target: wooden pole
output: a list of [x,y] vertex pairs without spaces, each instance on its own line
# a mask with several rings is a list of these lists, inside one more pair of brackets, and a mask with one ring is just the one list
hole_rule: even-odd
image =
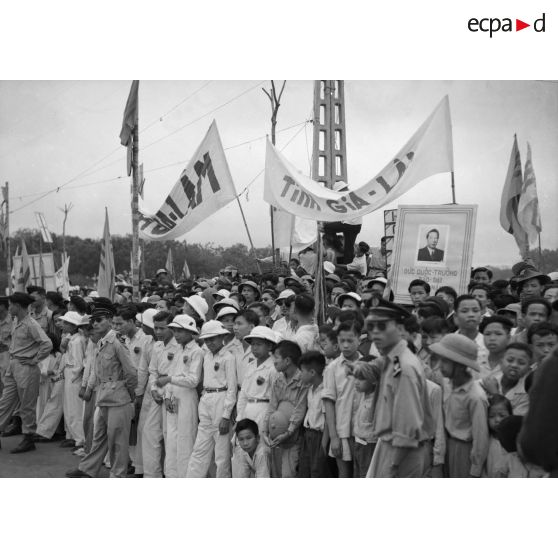
[[[287,81],[285,79],[278,95],[275,86],[274,80],[271,80],[271,90],[269,91],[262,89],[269,99],[271,104],[271,140],[274,147],[276,143],[276,132],[277,116],[282,95]],[[271,241],[272,239],[272,259],[274,267],[280,264],[280,254],[279,249],[276,249],[275,245],[274,222],[274,207],[270,205]]]
[[246,230],[252,251],[256,264],[258,272],[261,276],[262,272],[261,267],[256,255],[255,248],[252,240],[250,232],[248,228],[243,209],[238,196],[236,198]]
[[542,253],[541,240],[541,236],[539,232],[538,239],[538,243],[539,261],[538,266],[540,271],[543,271],[543,262]]
[[452,199],[452,204],[456,204],[455,188],[454,171],[451,171],[451,181]]
[[11,273],[11,249],[10,240],[9,217],[9,183],[5,182],[4,198],[6,205],[6,229],[7,233],[6,240],[6,264],[8,287],[8,294],[11,295],[12,294]]
[[[133,176],[132,187],[132,201],[131,205],[132,211],[132,276],[133,301],[139,301],[139,267],[138,263],[139,247],[139,215],[138,202],[139,180],[139,170],[138,166],[139,154],[139,115],[136,120],[133,132],[132,169]],[[136,113],[139,114],[139,105]]]

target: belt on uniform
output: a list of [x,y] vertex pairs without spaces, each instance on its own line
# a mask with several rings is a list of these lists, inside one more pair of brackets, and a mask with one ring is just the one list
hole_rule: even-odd
[[204,391],[206,393],[210,393],[223,392],[227,391],[228,388],[226,387],[223,387],[219,388],[204,388],[203,392]]
[[247,398],[247,402],[252,403],[269,403],[270,401],[270,399],[262,398]]
[[322,434],[323,432],[323,430],[307,427],[305,427],[305,430],[312,432],[314,432]]
[[99,380],[99,383],[102,384],[111,383],[119,381],[123,381],[125,380],[121,380],[109,378],[110,379],[107,379]]

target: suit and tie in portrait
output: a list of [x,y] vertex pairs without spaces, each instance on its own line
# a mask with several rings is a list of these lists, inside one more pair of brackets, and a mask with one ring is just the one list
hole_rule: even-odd
[[417,261],[421,261],[440,262],[444,260],[444,250],[439,249],[436,247],[438,243],[439,239],[439,231],[436,229],[430,229],[426,235],[427,245],[422,248],[418,249]]

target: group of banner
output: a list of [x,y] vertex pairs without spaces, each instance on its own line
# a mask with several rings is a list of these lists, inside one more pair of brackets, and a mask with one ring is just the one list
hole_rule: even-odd
[[[303,175],[289,163],[268,140],[267,146],[265,172],[264,199],[274,208],[276,245],[282,248],[291,246],[297,251],[313,243],[317,239],[316,221],[345,221],[360,217],[382,207],[408,191],[419,182],[432,175],[453,170],[453,152],[451,122],[448,97],[446,96],[427,119],[381,172],[362,186],[332,190]],[[140,237],[150,240],[169,240],[181,237],[216,211],[235,199],[237,195],[215,121],[213,121],[203,140],[158,211],[149,211],[142,205],[139,209]]]

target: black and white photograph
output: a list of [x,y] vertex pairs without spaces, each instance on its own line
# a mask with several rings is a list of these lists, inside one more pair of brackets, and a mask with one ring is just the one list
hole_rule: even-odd
[[422,264],[426,263],[443,265],[445,258],[446,251],[449,239],[449,227],[444,225],[423,225],[419,227],[419,235],[418,248],[416,260]]

